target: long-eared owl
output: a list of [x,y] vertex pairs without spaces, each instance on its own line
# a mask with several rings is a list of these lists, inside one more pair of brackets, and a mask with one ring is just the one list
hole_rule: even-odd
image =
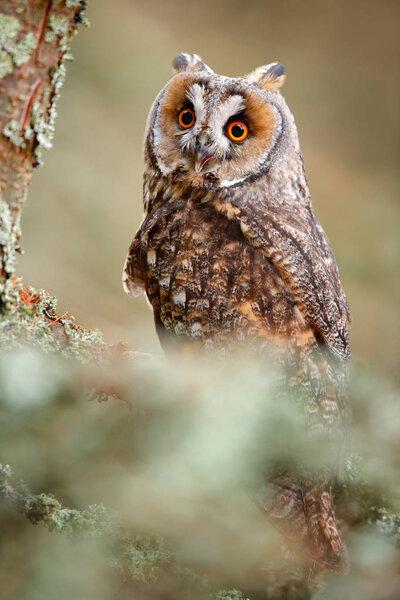
[[[275,349],[284,356],[291,375],[301,390],[310,430],[340,430],[346,418],[345,369],[350,354],[348,333],[349,311],[334,256],[326,236],[314,213],[308,188],[294,119],[279,89],[285,80],[285,70],[279,62],[263,66],[241,79],[216,75],[197,55],[181,54],[172,62],[176,73],[157,96],[149,114],[144,143],[145,168],[143,189],[145,217],[131,244],[124,268],[123,282],[126,293],[136,296],[145,292],[153,308],[157,332],[166,351],[178,341],[228,353],[242,347],[261,353]],[[346,570],[347,554],[342,534],[336,523],[331,486],[327,477],[311,481],[294,479],[283,473],[271,482],[275,494],[266,507],[270,519],[287,537],[295,538],[315,562],[330,570]]]

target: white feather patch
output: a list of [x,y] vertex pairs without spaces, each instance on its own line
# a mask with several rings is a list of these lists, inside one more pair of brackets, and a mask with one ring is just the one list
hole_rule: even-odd
[[174,294],[173,293],[172,300],[175,305],[185,305],[186,299],[186,294],[185,290],[182,290],[178,292]]
[[186,95],[188,100],[193,104],[194,109],[196,117],[196,124],[204,121],[206,115],[206,111],[204,99],[204,88],[201,84],[195,83],[189,87]]
[[216,126],[223,127],[230,117],[241,112],[245,107],[244,98],[240,95],[232,95],[223,102],[220,105],[217,109],[213,118]]
[[241,112],[245,107],[244,98],[240,95],[233,95],[223,102],[222,102],[210,119],[210,125],[213,132],[215,142],[223,151],[227,151],[230,146],[229,142],[224,132],[224,128],[228,120],[233,116]]

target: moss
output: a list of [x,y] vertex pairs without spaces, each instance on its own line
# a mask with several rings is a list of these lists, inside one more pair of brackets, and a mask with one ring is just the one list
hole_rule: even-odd
[[0,79],[13,71],[14,66],[20,66],[29,60],[33,52],[36,47],[37,41],[32,31],[17,39],[20,33],[20,25],[17,18],[0,13]]

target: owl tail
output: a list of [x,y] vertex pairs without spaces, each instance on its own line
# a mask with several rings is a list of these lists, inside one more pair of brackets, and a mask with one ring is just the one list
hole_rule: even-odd
[[283,534],[291,549],[306,555],[309,560],[313,561],[322,567],[333,572],[346,573],[349,565],[346,545],[342,534],[337,524],[336,519],[331,486],[327,480],[317,482],[297,481],[293,480],[288,476],[280,476],[272,481],[270,485],[271,494],[266,502],[263,502],[263,508],[266,512],[271,523]]

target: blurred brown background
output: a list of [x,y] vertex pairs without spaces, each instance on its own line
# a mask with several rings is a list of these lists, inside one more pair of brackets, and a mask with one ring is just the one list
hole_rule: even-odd
[[147,112],[157,92],[171,76],[171,61],[179,51],[198,52],[215,71],[234,76],[249,72],[257,66],[279,59],[286,67],[288,75],[283,91],[296,120],[315,209],[333,245],[352,311],[352,344],[354,356],[395,378],[399,354],[399,309],[400,291],[398,270],[400,218],[398,199],[399,85],[400,18],[398,0],[322,1],[270,0],[266,1],[210,0],[199,2],[148,0],[92,0],[88,13],[93,27],[81,31],[72,48],[77,62],[68,66],[67,80],[60,99],[54,149],[45,156],[45,167],[35,174],[23,219],[23,247],[26,254],[20,259],[19,272],[29,283],[58,296],[60,312],[67,310],[84,326],[101,328],[108,342],[127,341],[134,350],[159,351],[151,314],[143,297],[134,301],[124,295],[121,285],[121,272],[127,249],[141,219],[141,146]]

